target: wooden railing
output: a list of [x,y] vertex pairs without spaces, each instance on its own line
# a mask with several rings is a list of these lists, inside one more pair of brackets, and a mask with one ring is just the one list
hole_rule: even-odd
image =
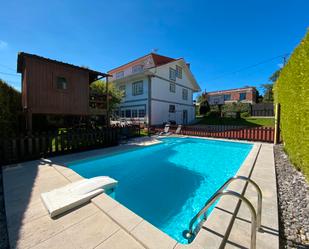
[[138,126],[128,126],[126,127],[114,127],[91,130],[81,129],[67,131],[53,132],[45,132],[23,135],[13,136],[9,138],[0,138],[0,166],[2,165],[36,159],[43,157],[47,157],[64,154],[86,150],[111,146],[118,144],[120,139],[128,138],[140,135],[140,130]]
[[[274,140],[274,127],[247,127],[239,126],[217,125],[210,125],[212,126],[201,127],[187,126],[183,126],[181,130],[181,134],[184,135],[194,136],[219,138],[230,139],[243,140],[254,141],[267,142],[272,143]],[[153,129],[158,132],[159,131],[163,131],[164,127],[154,127]],[[170,131],[174,132],[178,126],[171,126]]]
[[106,105],[106,95],[92,94],[89,97],[89,107],[92,109],[105,110],[107,106]]

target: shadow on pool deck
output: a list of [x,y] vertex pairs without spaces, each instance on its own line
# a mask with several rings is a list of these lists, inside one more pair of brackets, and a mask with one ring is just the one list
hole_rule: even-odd
[[37,161],[26,162],[21,165],[14,165],[8,166],[3,170],[4,184],[4,190],[7,221],[7,226],[9,234],[9,240],[11,248],[15,248],[17,245],[17,241],[23,236],[22,227],[27,221],[36,219],[48,214],[40,199],[40,193],[55,187],[59,187],[59,184],[65,185],[67,181],[63,181],[56,180],[57,176],[57,172],[49,165],[43,160],[35,160]]
[[[13,249],[16,245],[16,242],[19,238],[20,229],[27,209],[33,204],[32,200],[32,195],[33,189],[38,172],[38,167],[31,165],[31,162],[26,162],[23,167],[18,166],[14,167],[14,165],[10,166],[3,170],[4,182],[4,187],[5,201],[7,221],[7,226],[9,233],[9,237],[10,245]],[[16,183],[13,185],[10,183],[12,182]]]

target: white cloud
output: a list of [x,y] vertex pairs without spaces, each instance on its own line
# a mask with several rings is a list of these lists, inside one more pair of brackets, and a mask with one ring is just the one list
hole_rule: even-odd
[[280,63],[276,65],[280,68],[283,68],[284,64],[283,66],[283,63]]
[[0,49],[5,49],[8,45],[8,43],[2,40],[0,40]]

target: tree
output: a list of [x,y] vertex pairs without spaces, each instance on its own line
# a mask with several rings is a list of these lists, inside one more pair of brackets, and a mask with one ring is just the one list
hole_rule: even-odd
[[276,82],[280,75],[282,69],[281,68],[277,70],[269,77],[269,80],[274,83]]
[[273,84],[276,82],[280,75],[282,69],[281,68],[277,70],[269,77],[269,81],[272,83],[263,84],[262,87],[264,89],[264,93],[263,97],[262,102],[267,103],[272,103],[274,101],[273,90]]
[[207,94],[206,90],[201,94],[200,94],[196,97],[196,101],[197,103],[201,103],[205,101],[206,99],[207,101]]
[[204,115],[208,113],[210,111],[210,107],[208,102],[206,99],[201,102],[200,103],[199,113],[200,115]]
[[[124,93],[116,88],[112,82],[109,82],[108,86],[109,90],[109,111],[111,111],[115,109],[120,103],[123,97]],[[92,93],[100,94],[105,95],[106,93],[106,82],[101,80],[99,80],[94,82],[90,85],[90,86]]]
[[263,101],[265,103],[272,103],[274,99],[273,94],[273,84],[271,83],[267,83],[269,84],[263,84],[262,86],[264,90]]
[[263,97],[257,89],[256,96],[256,103],[259,103],[263,102]]
[[199,103],[203,102],[204,98],[203,95],[198,95],[196,98],[196,102]]

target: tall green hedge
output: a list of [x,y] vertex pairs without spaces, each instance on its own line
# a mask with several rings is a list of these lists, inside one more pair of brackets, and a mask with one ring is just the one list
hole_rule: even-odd
[[0,137],[4,137],[9,136],[13,133],[17,133],[19,131],[20,125],[19,121],[20,121],[19,116],[21,112],[21,93],[16,90],[0,79]]
[[275,94],[275,102],[281,104],[281,130],[285,149],[289,156],[291,162],[305,174],[309,181],[309,30],[305,37],[294,51],[285,67],[283,68],[279,78],[275,84],[274,90]]

